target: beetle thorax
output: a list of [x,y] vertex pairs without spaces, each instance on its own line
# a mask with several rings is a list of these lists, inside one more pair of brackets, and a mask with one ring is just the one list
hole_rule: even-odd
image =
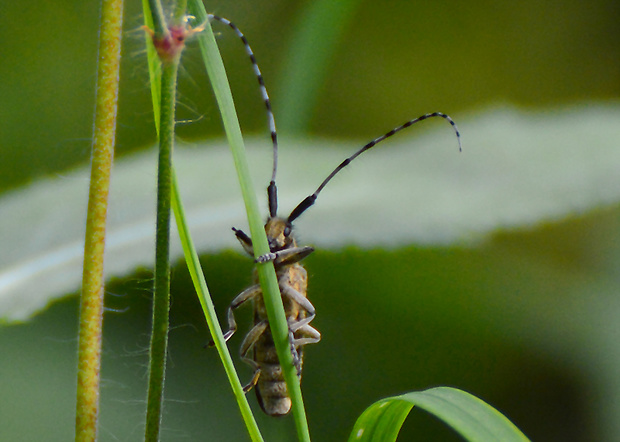
[[284,218],[273,217],[268,219],[267,223],[265,225],[265,230],[268,240],[271,252],[273,252],[297,246],[296,242],[292,234],[292,227]]

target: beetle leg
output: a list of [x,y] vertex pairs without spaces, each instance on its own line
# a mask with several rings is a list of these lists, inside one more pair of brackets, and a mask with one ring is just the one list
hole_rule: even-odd
[[300,261],[313,252],[314,248],[310,246],[305,246],[303,247],[294,247],[285,249],[275,252],[264,254],[255,259],[255,263],[263,263],[271,261],[278,265],[289,265]]
[[232,312],[248,301],[252,299],[261,294],[261,289],[259,285],[254,285],[245,290],[235,297],[229,307],[227,313],[229,329],[224,335],[226,341],[233,335],[237,328],[236,322],[234,318],[234,313]]
[[315,315],[311,315],[299,320],[290,319],[288,322],[289,328],[290,331],[294,333],[301,329],[311,322],[314,318]]
[[278,252],[276,252],[277,256],[275,260],[274,264],[281,265],[288,265],[296,263],[300,261],[306,257],[314,251],[314,248],[310,246],[306,246],[302,247],[296,247],[288,249]]
[[239,241],[243,247],[246,252],[252,256],[253,256],[254,252],[253,251],[253,246],[251,238],[241,230],[237,229],[233,227],[232,229],[234,232],[236,237]]
[[292,287],[287,283],[281,282],[280,287],[281,293],[286,296],[291,300],[300,305],[303,309],[307,311],[308,315],[306,324],[310,322],[314,317],[316,313],[314,307],[306,297]]
[[[296,328],[297,334],[303,336],[298,338],[294,339],[293,344],[294,342],[295,347],[300,347],[308,344],[317,343],[321,340],[321,334],[315,329],[306,323]],[[302,320],[294,325],[304,322],[306,320]]]
[[[254,285],[245,290],[235,297],[229,307],[227,311],[227,316],[229,329],[224,333],[224,337],[225,341],[228,341],[236,331],[237,325],[235,320],[233,311],[235,310],[246,302],[254,298],[262,293],[259,285]],[[215,340],[211,339],[207,346],[211,348],[214,344],[214,341]]]
[[[297,371],[297,375],[301,377],[302,363],[302,358],[303,346],[313,343],[316,343],[320,341],[321,337],[320,333],[315,329],[307,324],[305,319],[291,325],[297,330],[297,334],[303,337],[295,338],[295,334],[289,327],[289,339],[291,351],[293,358],[293,364]],[[302,321],[306,325],[299,326]]]
[[247,385],[243,387],[243,391],[246,393],[254,387],[258,381],[261,371],[260,366],[252,359],[248,357],[248,354],[252,348],[266,329],[268,325],[268,321],[261,321],[250,330],[242,342],[240,349],[240,355],[243,361],[249,365],[254,369],[254,374],[251,380]]
[[292,354],[293,366],[296,368],[297,376],[301,376],[302,364],[302,360],[301,351],[298,351],[297,347],[295,344],[295,340],[293,331],[289,329],[289,340],[290,350]]
[[261,372],[260,368],[256,368],[253,377],[250,381],[249,383],[244,386],[243,387],[243,392],[246,393],[256,386],[257,383],[260,376]]

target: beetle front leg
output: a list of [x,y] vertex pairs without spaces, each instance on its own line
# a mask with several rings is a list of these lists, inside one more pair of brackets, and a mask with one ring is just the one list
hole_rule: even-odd
[[255,259],[255,263],[263,263],[271,261],[278,265],[286,265],[293,264],[302,260],[314,251],[314,248],[310,246],[306,246],[302,247],[294,247],[262,255]]
[[239,241],[244,249],[249,255],[253,256],[253,246],[251,238],[241,230],[233,227],[232,229],[234,232],[236,237]]

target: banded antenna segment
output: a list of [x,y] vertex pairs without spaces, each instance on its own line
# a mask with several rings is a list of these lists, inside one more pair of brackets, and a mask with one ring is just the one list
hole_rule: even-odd
[[374,146],[404,129],[429,118],[440,117],[448,121],[454,130],[457,138],[459,151],[460,153],[462,149],[460,133],[456,124],[449,115],[439,112],[433,112],[421,116],[405,123],[391,130],[385,134],[371,141],[345,160],[332,171],[328,177],[324,180],[313,194],[305,198],[291,213],[288,218],[288,222],[291,223],[310,207],[314,204],[319,194],[322,190],[334,176],[349,164],[357,157]]
[[261,71],[257,63],[256,58],[252,50],[246,37],[236,25],[228,19],[212,14],[207,14],[208,20],[215,20],[227,26],[233,30],[242,42],[252,65],[253,70],[259,85],[260,92],[266,109],[270,133],[273,146],[273,164],[271,181],[268,188],[269,202],[269,210],[272,217],[276,217],[277,207],[277,190],[275,181],[276,177],[278,157],[278,146],[276,126],[271,104],[270,100]]

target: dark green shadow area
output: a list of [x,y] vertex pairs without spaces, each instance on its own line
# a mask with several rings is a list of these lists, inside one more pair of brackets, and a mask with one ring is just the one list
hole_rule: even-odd
[[[312,434],[317,440],[336,441],[345,439],[356,417],[370,404],[381,397],[445,384],[471,392],[502,411],[533,440],[589,441],[611,430],[613,423],[605,421],[601,408],[612,398],[599,396],[609,374],[609,359],[615,350],[604,345],[614,328],[597,309],[604,308],[613,316],[616,305],[607,298],[618,290],[618,281],[609,277],[605,265],[619,253],[600,233],[617,225],[617,209],[526,232],[504,233],[478,249],[408,247],[397,251],[346,249],[340,252],[319,251],[305,260],[310,277],[309,295],[318,312],[314,324],[324,337],[321,343],[306,348],[302,385]],[[11,424],[0,427],[0,440],[65,440],[72,437],[77,309],[75,296],[52,306],[27,324],[1,328],[0,337],[3,356],[0,368],[1,413]],[[207,432],[220,440],[245,440],[246,434],[215,351],[203,348],[209,337],[184,264],[178,263],[174,269],[169,361],[163,440],[199,439]],[[142,433],[150,305],[150,273],[142,271],[112,282],[107,289],[105,322],[102,395],[101,440],[135,440]],[[251,282],[251,261],[237,252],[226,252],[201,259],[221,319],[230,300]],[[424,413],[414,410],[403,428],[402,440],[460,440]],[[294,432],[291,419],[268,419],[259,413],[259,424],[269,440],[288,440]],[[251,320],[251,308],[242,308],[237,316],[241,329],[229,342],[243,380],[252,374],[235,355]]]

